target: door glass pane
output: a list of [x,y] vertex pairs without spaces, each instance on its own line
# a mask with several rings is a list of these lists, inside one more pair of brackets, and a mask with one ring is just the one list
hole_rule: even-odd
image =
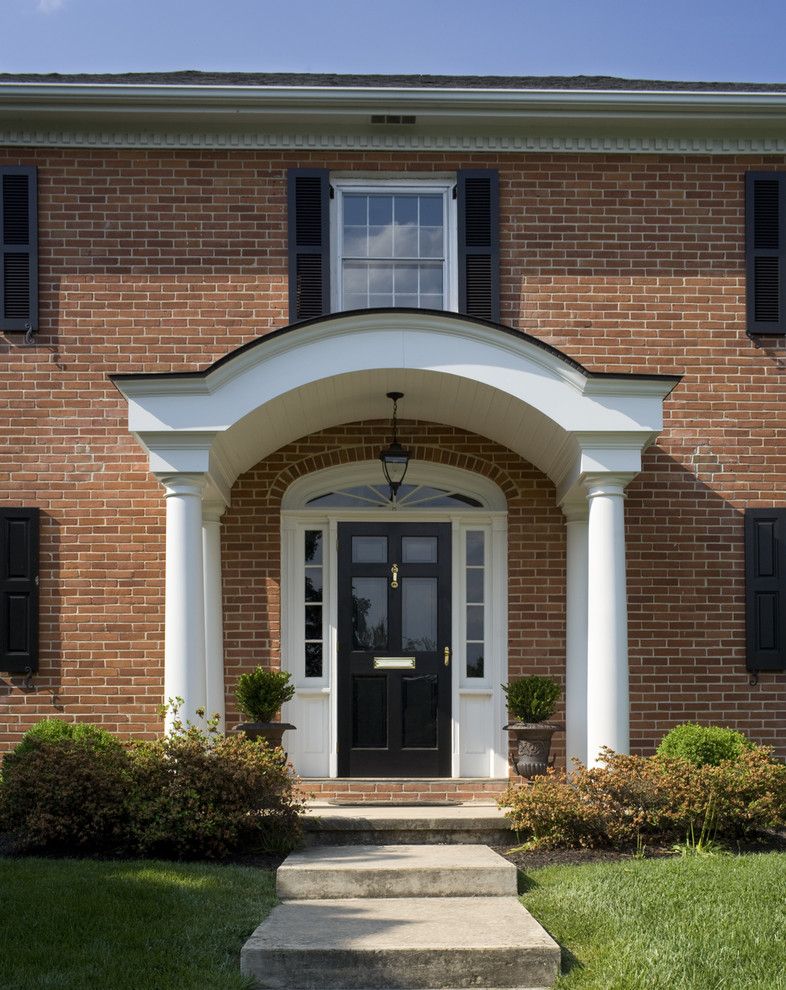
[[323,669],[323,656],[322,651],[323,647],[321,642],[309,642],[305,644],[305,671],[306,677],[321,677]]
[[402,537],[402,563],[437,563],[437,537],[406,537]]
[[468,568],[466,573],[467,591],[467,603],[482,603],[484,600],[484,570],[481,568]]
[[484,677],[484,647],[483,643],[466,643],[466,673],[468,678],[480,678]]
[[435,651],[437,647],[437,578],[403,578],[401,582],[402,604],[402,650]]
[[386,563],[388,552],[387,536],[352,536],[352,563]]
[[484,610],[483,606],[467,606],[467,639],[473,641],[482,641],[484,637],[483,622],[483,614]]
[[316,530],[309,530],[305,532],[305,560],[307,564],[322,564],[322,550],[323,536],[322,531]]
[[466,535],[466,544],[467,566],[482,566],[484,563],[484,531],[469,531]]
[[305,610],[305,636],[306,640],[321,640],[322,636],[322,605],[306,605]]
[[437,744],[437,674],[430,674],[421,676],[403,676],[402,681],[402,742],[404,748],[435,748]]
[[384,748],[387,744],[387,676],[353,676],[352,723],[353,748]]
[[388,615],[387,611],[388,581],[387,577],[377,578],[354,577],[352,582],[353,649],[374,649],[387,646],[387,637]]
[[307,602],[322,602],[322,567],[306,567],[305,572],[305,598]]

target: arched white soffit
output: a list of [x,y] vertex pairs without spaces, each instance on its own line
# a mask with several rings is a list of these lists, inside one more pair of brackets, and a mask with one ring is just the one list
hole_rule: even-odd
[[[334,466],[305,475],[295,480],[287,489],[282,500],[282,510],[297,510],[308,509],[310,500],[326,493],[362,485],[372,485],[382,489],[386,488],[380,462],[375,460]],[[412,460],[406,475],[406,485],[431,486],[470,497],[481,503],[481,507],[488,511],[506,511],[507,505],[505,495],[496,483],[481,475],[467,470],[420,460]],[[422,512],[424,504],[412,506]],[[314,511],[323,511],[318,506]],[[441,506],[438,511],[445,512]],[[467,511],[466,505],[461,511]]]
[[209,453],[210,470],[228,488],[240,473],[283,445],[318,430],[353,421],[385,418],[390,414],[385,392],[395,389],[406,393],[399,409],[401,417],[456,426],[497,441],[534,464],[559,485],[578,470],[576,461],[588,442],[604,443],[610,438],[639,455],[662,428],[662,401],[679,379],[672,376],[593,375],[556,350],[520,332],[453,314],[411,310],[373,310],[331,316],[277,331],[231,353],[204,372],[112,377],[129,402],[129,427],[149,452],[152,471],[203,469],[204,459],[183,452]]

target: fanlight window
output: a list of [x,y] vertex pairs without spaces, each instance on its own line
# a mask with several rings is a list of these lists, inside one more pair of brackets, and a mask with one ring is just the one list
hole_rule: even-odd
[[[426,485],[404,484],[399,489],[395,504],[398,508],[483,508],[483,503],[474,497],[454,491]],[[357,485],[328,492],[307,500],[307,506],[339,508],[391,507],[389,492],[386,485]]]

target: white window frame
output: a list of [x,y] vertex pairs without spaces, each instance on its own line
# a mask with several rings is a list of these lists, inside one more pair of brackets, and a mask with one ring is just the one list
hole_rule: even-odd
[[457,230],[457,205],[454,194],[457,178],[355,178],[331,177],[330,182],[334,194],[330,202],[331,258],[331,312],[343,311],[343,294],[343,198],[345,193],[386,194],[405,193],[412,194],[441,192],[444,203],[446,249],[444,263],[444,311],[458,312],[458,253]]

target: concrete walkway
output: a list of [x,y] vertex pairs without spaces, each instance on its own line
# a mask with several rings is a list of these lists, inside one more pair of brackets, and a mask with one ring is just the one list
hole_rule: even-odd
[[485,845],[351,845],[310,848],[291,854],[277,871],[277,892],[282,901],[246,942],[241,954],[241,972],[254,978],[256,987],[286,990],[440,990],[468,988],[545,988],[553,986],[559,970],[560,948],[521,905],[516,896],[517,873],[514,866]]

